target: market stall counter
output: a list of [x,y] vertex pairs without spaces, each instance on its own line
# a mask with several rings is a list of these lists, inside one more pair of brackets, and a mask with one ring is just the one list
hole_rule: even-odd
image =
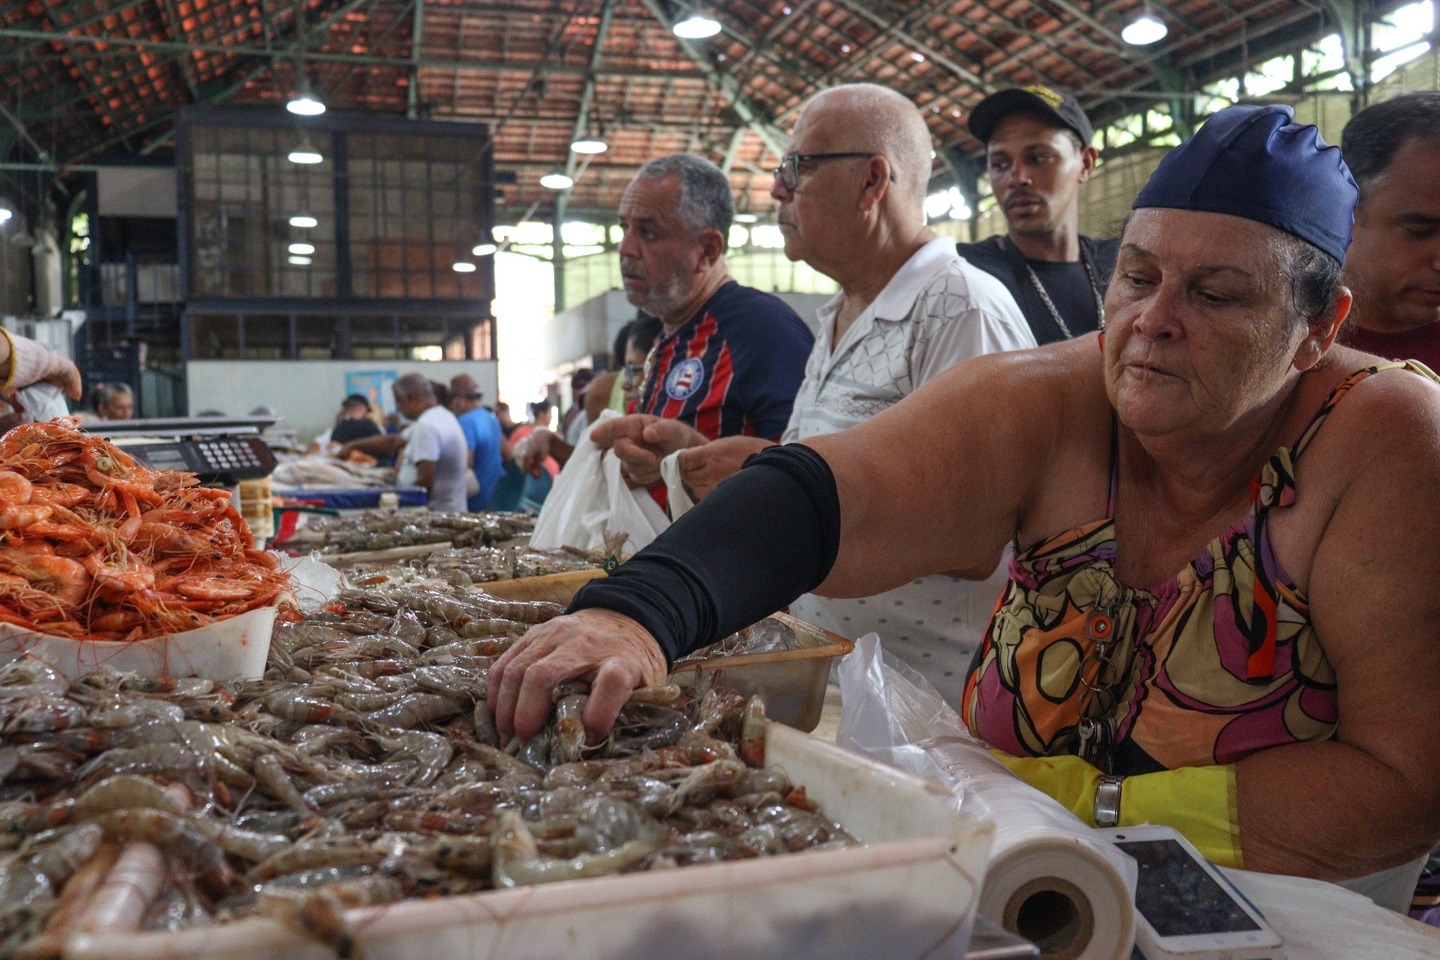
[[384,504],[386,494],[392,494],[395,500],[394,507],[421,507],[427,504],[427,490],[420,486],[380,486],[338,487],[307,485],[286,485],[272,482],[272,492],[274,496],[309,505],[341,510],[354,510],[376,508]]

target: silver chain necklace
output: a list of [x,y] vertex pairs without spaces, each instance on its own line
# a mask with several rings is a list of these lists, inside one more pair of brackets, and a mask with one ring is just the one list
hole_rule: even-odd
[[[1025,265],[1029,280],[1067,340],[1073,338],[1074,334],[1065,322],[1059,311],[1027,259]],[[1082,246],[1081,251],[1081,261],[1091,288],[1097,312],[1097,328],[1103,330],[1105,325],[1103,298],[1090,260]]]

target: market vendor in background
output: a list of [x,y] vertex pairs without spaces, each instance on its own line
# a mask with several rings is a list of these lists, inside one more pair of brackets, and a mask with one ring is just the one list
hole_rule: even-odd
[[1333,344],[1352,301],[1340,279],[1358,191],[1338,152],[1282,106],[1235,106],[1213,116],[1190,142],[1169,152],[1134,202],[1107,299],[1106,334],[965,362],[894,407],[847,431],[763,451],[637,556],[577,594],[567,615],[533,629],[490,669],[489,685],[500,734],[534,735],[547,717],[554,685],[579,676],[593,682],[583,719],[592,738],[607,730],[632,687],[663,681],[670,659],[766,616],[809,589],[841,597],[869,594],[939,570],[987,569],[1013,541],[1011,579],[964,689],[962,717],[1019,775],[1095,825],[1173,824],[1220,865],[1346,881],[1396,910],[1406,905],[1422,857],[1440,838],[1440,656],[1440,538],[1429,536],[1440,491],[1440,387],[1416,370]]
[[629,484],[662,489],[658,461],[677,448],[646,428],[660,419],[680,421],[708,439],[739,435],[778,440],[786,427],[814,338],[800,317],[778,297],[739,284],[730,277],[724,256],[735,208],[729,182],[714,163],[688,153],[655,159],[641,168],[624,193],[618,217],[625,234],[619,247],[622,277],[629,303],[660,319],[663,332],[645,364],[636,414],[604,425],[602,447],[614,446]]
[[98,418],[105,420],[128,420],[134,417],[135,406],[133,393],[127,384],[118,383],[99,383],[92,389],[91,404]]
[[397,409],[411,423],[398,434],[385,434],[353,441],[342,446],[340,455],[347,458],[352,450],[360,450],[373,456],[398,455],[397,483],[402,486],[421,486],[427,491],[426,508],[436,512],[464,512],[466,508],[466,474],[468,470],[468,455],[464,435],[453,413],[437,402],[434,388],[423,374],[412,372],[400,376],[392,386]]
[[[1035,340],[1013,297],[998,280],[965,262],[948,239],[938,237],[925,223],[924,200],[931,167],[931,137],[920,111],[902,94],[877,85],[855,83],[820,92],[802,110],[771,188],[788,259],[802,261],[840,283],[841,291],[819,310],[819,332],[782,441],[799,440],[851,427],[893,405],[958,362],[987,353],[1035,347]],[[994,566],[972,582],[943,574],[921,577],[876,597],[843,600],[807,595],[792,603],[790,613],[850,639],[876,631],[888,651],[902,657],[956,704],[962,679],[1004,583],[1004,571]],[[671,446],[684,447],[679,458],[682,480],[701,498],[738,470],[747,457],[774,444],[768,438],[736,436],[710,441],[679,421],[663,421],[653,427]],[[608,441],[604,425],[594,432],[601,445]]]
[[322,453],[337,454],[344,444],[352,441],[381,435],[384,431],[371,416],[372,409],[369,400],[364,395],[356,393],[348,396],[343,400],[340,411],[333,427],[314,439],[307,452],[313,454]]

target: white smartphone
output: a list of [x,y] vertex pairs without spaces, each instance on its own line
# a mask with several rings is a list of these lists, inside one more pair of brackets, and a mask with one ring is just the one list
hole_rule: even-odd
[[1285,955],[1281,938],[1266,923],[1262,915],[1215,866],[1203,857],[1178,831],[1171,827],[1149,825],[1098,830],[1120,850],[1135,859],[1139,867],[1136,895],[1136,945],[1146,960],[1283,960]]

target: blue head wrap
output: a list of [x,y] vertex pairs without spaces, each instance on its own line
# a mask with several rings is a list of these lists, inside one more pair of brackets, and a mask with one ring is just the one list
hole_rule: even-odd
[[1214,114],[1189,142],[1173,149],[1164,157],[1132,205],[1133,209],[1166,208],[1229,214],[1266,224],[1306,241],[1343,263],[1350,240],[1358,188],[1337,147],[1325,144],[1314,125],[1295,123],[1289,106],[1236,105]]

